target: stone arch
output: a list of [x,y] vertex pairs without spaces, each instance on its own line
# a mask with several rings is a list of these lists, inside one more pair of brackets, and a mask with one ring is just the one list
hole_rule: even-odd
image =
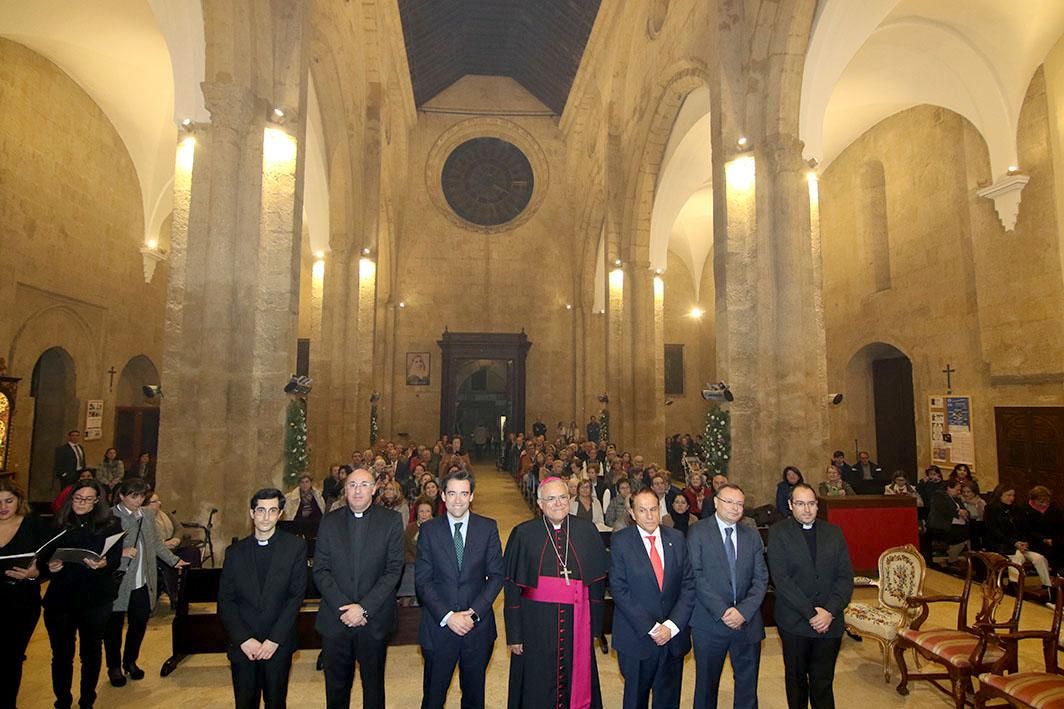
[[888,211],[885,173],[883,163],[876,159],[867,160],[861,169],[859,189],[860,207],[858,214],[859,241],[872,268],[874,288],[876,292],[887,290],[891,288],[891,274]]
[[748,105],[748,111],[756,109],[754,125],[762,129],[761,135],[767,137],[776,135],[797,137],[799,133],[799,116],[804,64],[817,4],[817,0],[781,0],[776,3],[763,2],[760,6],[775,5],[775,12],[759,12],[752,42],[750,65],[764,67],[759,81],[753,79],[750,88],[763,96],[764,105]]
[[650,263],[650,226],[656,188],[672,128],[687,96],[696,89],[709,86],[709,78],[705,65],[697,59],[686,59],[675,64],[658,87],[654,113],[648,125],[638,164],[633,168],[638,170],[633,185],[625,222],[629,227],[625,232],[631,236],[627,245],[622,245],[622,252],[637,263]]
[[118,381],[115,402],[116,406],[133,406],[152,405],[151,402],[146,402],[142,389],[145,385],[160,385],[160,373],[152,361],[147,355],[139,354],[129,359],[122,369]]
[[95,344],[100,338],[93,333],[99,331],[80,313],[71,304],[46,305],[32,314],[16,330],[11,344],[9,360],[13,376],[28,377],[41,354],[50,348],[59,347],[69,354],[82,371],[98,371],[99,359]]
[[[916,417],[913,381],[913,361],[907,351],[885,338],[872,340],[858,347],[846,362],[843,391],[845,398],[841,406],[832,408],[831,415],[834,431],[845,430],[845,437],[840,440],[858,441],[856,448],[869,451],[885,470],[903,469],[912,476],[916,474]],[[898,391],[884,393],[882,384],[877,389],[876,378],[883,377],[882,382],[895,375],[890,372],[900,369],[907,372],[907,387],[897,387]],[[902,417],[891,417],[886,421],[880,412],[891,407],[891,402],[876,401],[881,396],[897,396],[904,402],[901,413]],[[892,367],[883,375],[875,363],[891,359],[899,363],[901,367]],[[888,436],[888,440],[879,440],[888,431],[902,431]]]
[[63,347],[53,346],[41,353],[34,363],[30,380],[29,395],[34,401],[32,420],[32,438],[29,469],[29,494],[31,500],[47,500],[53,496],[58,486],[54,476],[55,448],[64,442],[68,431],[81,428],[79,418],[80,406],[77,394],[77,378],[75,361]]

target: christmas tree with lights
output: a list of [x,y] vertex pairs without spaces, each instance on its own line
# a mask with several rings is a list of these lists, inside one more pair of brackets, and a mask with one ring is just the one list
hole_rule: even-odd
[[731,456],[730,413],[716,404],[707,412],[702,444],[703,458],[711,473],[727,475]]
[[302,399],[293,397],[289,402],[286,414],[285,445],[285,466],[283,476],[283,480],[286,487],[292,487],[296,485],[299,477],[309,469],[309,456],[307,440],[307,422]]

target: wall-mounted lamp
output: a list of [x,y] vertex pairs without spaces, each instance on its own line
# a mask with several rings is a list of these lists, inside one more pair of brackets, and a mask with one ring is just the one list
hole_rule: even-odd
[[571,311],[573,307],[572,304],[567,303],[566,305],[565,303],[565,308],[567,311]]
[[616,259],[613,264],[617,267],[622,267],[623,263],[621,259]]
[[841,404],[844,399],[844,395],[841,393],[833,393],[828,395],[828,401],[829,405],[833,406],[837,406]]
[[268,121],[278,124],[284,124],[286,115],[284,110],[279,107],[273,108],[268,117]]
[[398,307],[401,309],[405,309],[406,305],[405,301],[401,301],[398,303]]
[[1017,165],[1011,165],[1007,167],[1007,175],[1014,175],[1019,173],[1020,169]]
[[744,136],[740,136],[736,142],[737,145],[740,150],[745,150],[749,149],[750,145],[748,139]]
[[365,256],[369,256],[371,252],[370,248],[367,247],[362,249],[362,255]]
[[325,259],[325,252],[320,250],[314,253],[315,259],[321,261]]
[[699,319],[706,313],[702,308],[696,306],[691,308],[689,314],[690,318]]

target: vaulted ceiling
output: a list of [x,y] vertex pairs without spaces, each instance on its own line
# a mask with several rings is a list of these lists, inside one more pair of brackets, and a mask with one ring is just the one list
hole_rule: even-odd
[[600,0],[398,0],[400,9],[415,100],[419,107],[466,74],[507,76],[514,79],[556,114],[562,113],[600,4]]

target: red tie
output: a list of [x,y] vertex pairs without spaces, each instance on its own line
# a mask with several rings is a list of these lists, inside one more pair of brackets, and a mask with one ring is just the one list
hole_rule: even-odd
[[650,558],[653,570],[660,590],[663,590],[663,564],[655,545],[655,535],[649,535],[646,537],[650,544]]

